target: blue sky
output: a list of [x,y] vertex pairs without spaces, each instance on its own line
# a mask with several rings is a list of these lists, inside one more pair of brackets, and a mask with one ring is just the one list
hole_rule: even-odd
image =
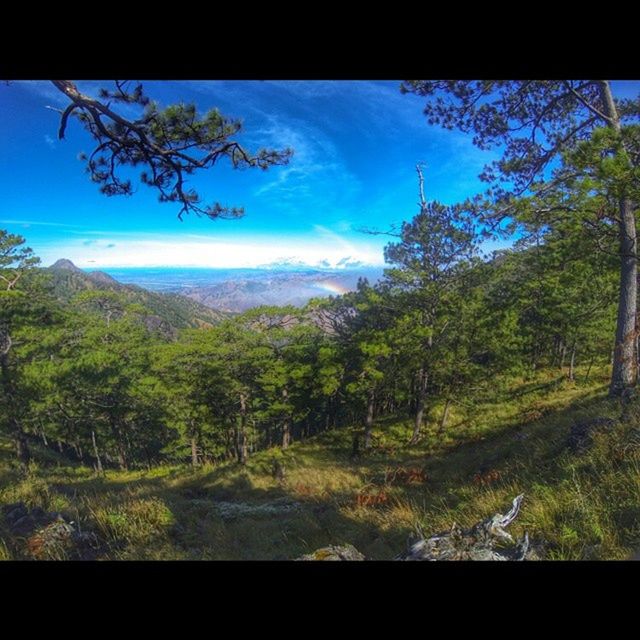
[[[382,250],[389,237],[365,235],[357,230],[364,226],[384,230],[417,213],[416,161],[426,162],[426,197],[450,204],[484,189],[477,175],[492,156],[473,147],[469,136],[427,125],[422,112],[422,99],[399,93],[399,81],[155,81],[143,82],[147,94],[164,105],[178,101],[195,102],[201,111],[217,106],[224,114],[243,119],[244,130],[239,139],[247,148],[293,146],[295,154],[288,166],[268,169],[236,171],[222,165],[193,177],[192,184],[206,200],[244,207],[247,215],[238,220],[210,220],[190,215],[179,222],[175,205],[158,203],[156,191],[140,184],[134,196],[105,198],[89,180],[77,153],[92,150],[90,137],[72,120],[64,141],[57,141],[58,113],[45,107],[67,106],[65,98],[47,81],[29,81],[0,86],[0,185],[0,227],[24,236],[46,266],[61,257],[68,257],[82,267],[155,266],[252,267],[286,258],[314,265],[326,259],[331,265],[346,257],[369,264],[383,264]],[[636,96],[640,82],[615,82],[614,89],[618,95]],[[95,96],[103,82],[78,82],[80,89]]]

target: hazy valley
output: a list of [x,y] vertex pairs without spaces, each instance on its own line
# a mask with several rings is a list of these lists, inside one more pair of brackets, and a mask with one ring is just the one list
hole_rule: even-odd
[[109,273],[121,283],[136,285],[155,292],[178,294],[217,311],[236,313],[260,306],[286,305],[303,306],[312,298],[339,295],[356,289],[358,280],[365,277],[372,285],[382,276],[383,268],[365,267],[342,269],[318,269],[301,265],[294,266],[278,265],[266,268],[248,269],[188,269],[182,268],[108,269]]

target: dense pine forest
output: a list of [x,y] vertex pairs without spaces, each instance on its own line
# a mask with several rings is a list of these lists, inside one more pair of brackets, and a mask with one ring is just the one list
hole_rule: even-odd
[[181,329],[170,322],[174,317],[111,289],[86,289],[66,298],[58,269],[39,269],[21,237],[1,233],[7,287],[3,296],[3,403],[7,435],[13,438],[18,459],[29,462],[29,442],[37,440],[101,471],[106,465],[126,469],[168,462],[214,463],[233,458],[243,465],[252,453],[270,447],[287,448],[291,442],[331,429],[361,424],[353,443],[354,453],[371,448],[374,420],[391,415],[411,416],[413,427],[409,443],[417,443],[426,431],[445,432],[450,407],[493,384],[497,375],[529,375],[542,368],[555,368],[572,381],[579,365],[597,366],[611,362],[614,345],[616,261],[566,226],[535,235],[535,239],[484,260],[473,256],[474,236],[452,221],[456,214],[449,208],[432,202],[403,227],[397,242],[389,243],[386,252],[390,267],[376,286],[362,280],[356,292],[313,301],[304,308],[260,307],[200,329]]
[[[525,493],[521,514],[540,558],[625,557],[640,545],[635,387],[640,351],[636,327],[639,102],[614,100],[606,82],[404,82],[402,91],[423,96],[429,122],[473,132],[480,147],[502,146],[503,157],[486,170],[489,192],[453,206],[429,198],[429,167],[418,163],[415,176],[416,210],[405,212],[400,226],[389,230],[368,230],[387,235],[384,276],[376,283],[361,279],[355,292],[315,299],[303,307],[259,307],[241,314],[221,314],[180,296],[153,293],[123,285],[104,274],[86,273],[64,260],[42,268],[27,239],[0,229],[0,432],[3,473],[0,503],[75,514],[96,541],[91,558],[291,558],[330,543],[352,543],[371,558],[391,558],[418,523],[423,530],[449,529],[454,520],[468,524],[504,510],[518,493]],[[206,144],[206,134],[233,135],[235,126],[213,114],[195,126],[195,112],[183,107],[154,112],[140,93],[128,94],[151,113],[145,125],[155,136],[155,150],[145,156],[144,136],[138,132],[136,150],[126,140],[137,131],[117,119],[108,127],[100,121],[111,116],[64,84],[73,102],[62,116],[63,129],[71,114],[97,139],[102,152],[134,165],[145,160],[153,170],[144,180],[161,192],[161,200],[182,206],[180,213],[223,214],[222,208],[206,209],[181,189],[182,172],[209,167],[208,159],[162,168],[162,145]],[[243,531],[232,506],[215,517],[202,505],[209,497],[222,505],[251,505],[292,517],[291,543],[281,540],[276,523],[248,513],[245,527],[279,540],[272,547]],[[45,553],[32,539],[27,551],[11,528],[9,510],[0,522],[0,554],[10,557],[75,557],[57,547]],[[260,166],[287,159],[261,151],[253,160],[228,146],[231,162]],[[108,190],[127,190],[102,164],[89,160],[89,168]],[[488,236],[512,237],[512,247],[488,253],[482,249]],[[146,494],[142,488],[164,481],[164,493]],[[198,527],[210,527],[210,534],[197,534]]]

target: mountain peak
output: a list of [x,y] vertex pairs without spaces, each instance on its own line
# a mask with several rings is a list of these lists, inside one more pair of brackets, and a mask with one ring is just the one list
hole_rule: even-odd
[[89,278],[95,282],[106,284],[122,286],[120,283],[111,276],[106,273],[102,271],[92,271],[87,274]]
[[82,270],[77,267],[71,260],[67,259],[59,259],[52,265],[48,268],[55,269],[61,269],[68,270],[76,272],[82,272]]

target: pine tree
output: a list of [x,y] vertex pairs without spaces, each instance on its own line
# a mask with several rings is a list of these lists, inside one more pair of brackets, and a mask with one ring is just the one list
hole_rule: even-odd
[[[200,117],[194,104],[177,103],[162,109],[145,94],[141,84],[131,85],[130,81],[116,81],[114,90],[102,89],[98,100],[82,93],[74,83],[68,80],[53,80],[53,84],[71,103],[62,111],[58,137],[63,140],[70,117],[77,118],[97,144],[90,154],[81,154],[80,158],[86,161],[86,169],[92,181],[100,185],[101,192],[108,196],[133,194],[133,187],[122,167],[144,167],[140,174],[141,182],[157,190],[160,202],[178,203],[178,217],[191,213],[212,218],[243,216],[243,208],[225,206],[216,201],[206,205],[195,190],[187,186],[188,177],[197,171],[211,169],[222,159],[227,159],[234,168],[255,167],[265,169],[273,165],[286,164],[293,153],[291,149],[278,150],[260,149],[253,155],[234,139],[243,127],[240,120],[227,118],[214,108]],[[138,110],[138,119],[125,118],[116,108],[123,105]]]
[[18,378],[20,373],[14,341],[15,335],[23,326],[33,320],[32,316],[38,311],[33,289],[28,281],[29,272],[39,263],[39,259],[35,256],[30,248],[24,246],[25,240],[20,236],[10,234],[4,230],[0,230],[0,410],[0,427],[9,433],[14,443],[17,457],[24,465],[30,460],[30,454],[26,436],[21,420],[21,414],[26,400],[19,391]]
[[410,334],[412,344],[407,350],[409,363],[415,377],[415,404],[414,429],[411,442],[416,443],[419,437],[425,414],[428,391],[435,365],[440,356],[448,347],[448,336],[455,334],[462,316],[463,304],[455,289],[465,276],[468,260],[473,256],[475,249],[475,232],[473,222],[462,207],[448,207],[436,202],[427,202],[424,196],[422,171],[418,165],[420,201],[420,212],[409,222],[403,222],[398,241],[385,247],[385,260],[393,266],[385,271],[383,287],[387,287],[395,295],[400,307],[411,316],[414,326]]
[[[615,176],[606,195],[613,205],[605,212],[617,228],[620,275],[615,355],[609,393],[615,396],[636,381],[634,346],[636,341],[637,269],[637,234],[635,212],[638,206],[638,193],[640,156],[637,152],[637,127],[633,124],[640,116],[640,98],[633,101],[614,99],[609,80],[445,81],[410,81],[402,85],[402,91],[428,97],[425,110],[429,123],[474,134],[473,143],[483,150],[501,147],[502,157],[485,168],[480,177],[489,183],[488,200],[476,202],[479,218],[495,229],[510,219],[518,205],[518,198],[535,192],[538,196],[566,185],[576,173],[563,171],[559,164],[560,158],[597,139],[597,153],[592,155],[590,167]],[[584,176],[588,168],[574,164],[577,174]]]

